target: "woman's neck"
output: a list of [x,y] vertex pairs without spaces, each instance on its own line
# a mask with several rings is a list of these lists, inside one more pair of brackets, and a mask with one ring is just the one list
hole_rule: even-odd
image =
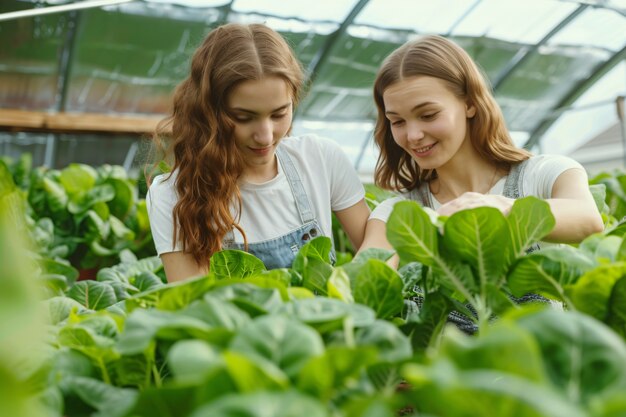
[[465,160],[460,163],[450,163],[437,169],[437,178],[429,182],[430,191],[437,199],[440,203],[445,203],[454,199],[466,192],[475,192],[485,194],[489,192],[497,182],[505,173],[493,162],[487,161],[481,158],[468,158],[474,160]]
[[275,155],[271,163],[267,164],[255,165],[245,165],[241,178],[243,181],[254,184],[261,184],[270,181],[278,175],[278,161]]

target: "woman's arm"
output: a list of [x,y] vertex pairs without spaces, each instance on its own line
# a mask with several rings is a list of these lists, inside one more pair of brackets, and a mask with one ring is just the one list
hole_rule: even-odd
[[169,283],[184,280],[191,277],[205,275],[208,273],[208,269],[204,267],[199,266],[192,255],[180,251],[172,252],[162,253],[161,258],[167,279]]
[[[546,199],[556,220],[556,225],[549,235],[545,239],[546,241],[564,243],[578,243],[591,234],[602,231],[604,227],[602,219],[589,189],[587,176],[585,170],[578,168],[572,168],[561,173],[557,178],[553,186],[550,200]],[[450,216],[460,210],[486,206],[495,207],[507,215],[515,200],[499,195],[485,195],[478,193],[469,192],[441,206],[437,211],[439,215]]]
[[[368,221],[366,227],[364,240],[358,252],[361,252],[369,248],[376,248],[394,250],[394,249],[388,241],[386,237],[386,223],[379,219],[373,218]],[[399,262],[399,258],[397,254],[394,254],[387,262],[387,264],[394,268],[397,268]]]
[[552,198],[547,200],[556,220],[555,227],[545,240],[554,242],[577,243],[593,233],[601,232],[604,227],[602,219],[589,189],[587,176],[584,170],[578,169],[570,169],[563,172],[555,181],[552,191]]
[[362,245],[365,233],[365,225],[370,214],[370,210],[363,198],[357,203],[345,209],[336,211],[334,212],[341,225],[346,233],[355,249],[356,250]]

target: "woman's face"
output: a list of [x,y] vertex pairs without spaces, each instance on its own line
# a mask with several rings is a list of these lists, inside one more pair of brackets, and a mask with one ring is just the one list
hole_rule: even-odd
[[426,76],[417,76],[402,80],[389,86],[383,94],[386,116],[391,126],[391,131],[395,142],[409,154],[417,163],[421,169],[437,169],[449,162],[462,150],[471,148],[467,120],[475,115],[475,108],[457,97],[450,91],[445,82],[437,78]]
[[292,121],[293,100],[288,85],[282,78],[275,76],[270,76],[261,79],[244,81],[234,87],[229,96],[227,103],[229,113],[235,124],[234,135],[235,141],[247,165],[252,168],[262,168],[266,165],[273,166],[275,161],[274,154],[277,145],[290,129]]

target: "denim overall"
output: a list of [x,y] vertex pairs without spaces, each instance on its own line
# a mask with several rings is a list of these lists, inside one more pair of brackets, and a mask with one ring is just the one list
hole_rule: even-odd
[[[524,196],[521,189],[527,160],[526,160],[512,166],[506,179],[502,195],[508,198],[517,199]],[[473,321],[463,314],[453,310],[448,316],[448,322],[455,324],[459,329],[468,334],[473,334],[479,329]],[[433,208],[432,196],[428,189],[428,183],[423,183],[418,188],[411,191],[408,196],[411,200],[416,201],[429,208]],[[509,295],[510,299],[517,304],[521,304],[529,302],[549,303],[548,299],[536,294],[530,293],[518,298]],[[540,249],[539,244],[535,244],[527,249],[525,253],[530,253]],[[423,296],[417,296],[414,300],[418,305],[421,310],[423,301]],[[472,306],[468,304],[465,306],[477,316]],[[418,289],[420,293],[422,289]]]
[[[301,222],[301,226],[281,236],[267,240],[248,244],[248,252],[262,260],[267,269],[290,268],[296,254],[302,246],[315,237],[322,235],[322,230],[312,211],[312,206],[304,188],[302,182],[293,162],[285,150],[279,145],[276,150],[277,158],[283,169],[292,192]],[[233,235],[231,231],[226,237],[223,245],[224,249],[234,249],[245,250],[244,243],[235,243]],[[330,254],[331,263],[335,263],[336,257],[333,247]]]
[[[513,199],[518,199],[523,196],[520,190],[523,178],[527,160],[526,160],[512,166],[506,179],[502,195],[505,197]],[[428,189],[428,183],[424,182],[417,188],[408,192],[408,199],[419,202],[425,207],[433,208],[434,206],[431,194]]]

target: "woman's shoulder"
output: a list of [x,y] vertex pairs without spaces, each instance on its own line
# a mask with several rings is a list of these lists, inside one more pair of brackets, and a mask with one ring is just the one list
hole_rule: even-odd
[[320,150],[324,151],[330,149],[334,150],[340,148],[336,142],[330,139],[313,134],[302,134],[304,135],[291,136],[284,139],[281,143],[288,151],[295,152],[308,152],[316,150]]
[[564,155],[552,154],[541,154],[532,156],[527,160],[525,161],[526,169],[530,170],[534,172],[545,170],[553,171],[554,170],[563,170],[573,168],[582,168],[581,164],[575,160]]
[[176,172],[172,173],[168,173],[157,175],[152,181],[149,187],[148,191],[149,195],[153,198],[162,199],[169,199],[176,198],[177,193],[175,188]]

